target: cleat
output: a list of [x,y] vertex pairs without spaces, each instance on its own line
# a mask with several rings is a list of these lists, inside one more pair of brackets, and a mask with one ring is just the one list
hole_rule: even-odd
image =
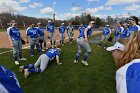
[[31,55],[32,58],[34,55]]
[[19,61],[24,61],[28,59],[25,58],[19,58]]
[[63,46],[64,46],[64,44],[60,44]]
[[45,50],[46,49],[42,49],[43,53]]
[[28,69],[24,69],[24,77],[27,78],[28,78],[29,74],[29,73]]
[[85,66],[89,66],[88,65],[87,61],[82,60],[82,62]]
[[75,60],[74,59],[74,63],[77,64],[79,62]]
[[16,63],[14,64],[19,65],[19,62],[17,61],[14,62]]
[[20,66],[19,68],[19,72],[23,72],[24,68],[24,66]]

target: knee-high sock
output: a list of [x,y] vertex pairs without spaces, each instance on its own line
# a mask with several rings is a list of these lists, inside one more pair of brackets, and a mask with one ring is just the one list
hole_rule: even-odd
[[54,41],[54,45],[56,45],[56,41]]
[[34,68],[34,64],[27,64],[29,65],[25,65],[24,68],[24,69],[33,68]]
[[40,54],[41,52],[41,50],[39,44],[36,44],[37,49]]
[[33,55],[34,55],[34,45],[31,45],[30,48],[30,54]]
[[41,69],[39,68],[32,68],[27,71],[32,72],[38,73],[41,72]]
[[23,52],[19,51],[19,56],[20,60],[22,57],[22,53]]
[[53,45],[52,41],[50,41],[51,45]]
[[78,61],[80,54],[81,53],[77,52],[76,57],[76,61]]
[[90,52],[86,52],[84,57],[84,61],[87,61],[87,59],[89,55]]
[[41,50],[42,48],[42,43],[39,43]]
[[14,54],[13,55],[14,61],[17,61],[17,53],[16,53]]
[[44,48],[46,48],[46,43],[44,43]]

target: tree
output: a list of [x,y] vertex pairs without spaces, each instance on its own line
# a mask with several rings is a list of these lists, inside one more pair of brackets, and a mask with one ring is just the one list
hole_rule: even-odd
[[101,26],[101,21],[102,21],[98,16],[95,21],[96,22],[96,26],[99,27]]

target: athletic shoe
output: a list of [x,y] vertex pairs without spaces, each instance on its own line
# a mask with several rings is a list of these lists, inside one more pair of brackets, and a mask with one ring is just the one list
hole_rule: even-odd
[[63,46],[64,46],[64,44],[60,44]]
[[20,66],[19,68],[19,72],[23,72],[24,68],[24,66]]
[[19,65],[19,62],[17,61],[14,62],[16,63],[14,64]]
[[75,64],[79,62],[75,60],[74,61]]
[[56,64],[61,65],[63,63],[58,63]]
[[28,69],[24,69],[24,77],[27,78],[28,78],[29,74],[29,73]]
[[28,59],[25,58],[19,58],[19,61],[24,61]]
[[31,55],[32,58],[34,55]]
[[85,66],[89,66],[88,65],[87,61],[82,60],[82,62]]
[[45,51],[45,49],[42,49],[42,51]]

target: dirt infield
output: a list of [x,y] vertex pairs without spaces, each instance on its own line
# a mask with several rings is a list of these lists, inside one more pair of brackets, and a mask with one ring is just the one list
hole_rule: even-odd
[[[6,31],[4,32],[0,32],[0,48],[11,48],[10,42],[9,42]],[[60,40],[60,35],[58,29],[54,30],[56,31],[56,34],[57,44],[59,44],[58,40]],[[21,36],[26,42],[26,36],[25,31],[21,31]],[[79,33],[79,31],[75,30],[74,31],[74,39],[76,39],[78,37]],[[92,35],[98,34],[102,32],[99,31],[93,31]],[[68,38],[66,31],[65,34],[65,40],[66,38],[65,42],[69,42],[68,41],[67,37]],[[46,39],[48,43],[47,42],[47,47],[50,47],[49,39],[48,38]],[[25,45],[22,46],[25,47],[29,46],[29,44],[25,44]],[[45,30],[45,34],[48,36],[47,30],[46,32]]]

